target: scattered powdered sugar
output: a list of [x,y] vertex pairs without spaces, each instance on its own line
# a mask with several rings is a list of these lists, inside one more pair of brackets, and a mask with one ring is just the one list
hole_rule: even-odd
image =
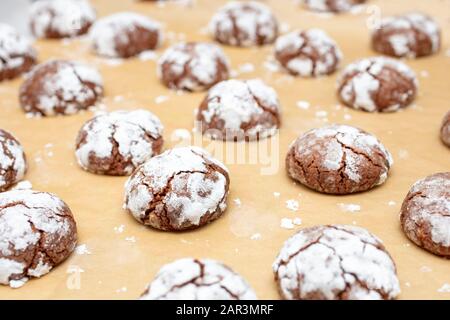
[[299,202],[297,200],[291,199],[286,201],[286,208],[290,210],[295,212],[299,210]]
[[421,272],[425,273],[432,272],[432,269],[430,267],[426,266],[422,266],[420,269],[420,273]]
[[87,246],[86,244],[80,244],[82,245],[78,245],[75,249],[75,253],[79,255],[90,255],[91,253],[91,252]]
[[450,284],[448,283],[444,283],[437,291],[440,293],[450,293]]
[[123,233],[125,229],[125,225],[121,224],[123,225],[121,225],[114,227],[114,232],[118,234],[119,234]]
[[357,204],[352,204],[338,203],[338,206],[342,211],[346,212],[355,213],[361,211],[361,206]]
[[306,110],[310,108],[310,103],[307,101],[297,101],[296,106],[297,104],[297,107],[301,109]]
[[32,48],[31,43],[29,40],[22,36],[12,27],[4,23],[0,23],[0,73],[4,70],[12,69],[21,66],[24,62],[24,56],[28,56],[34,59],[36,58],[36,51]]
[[253,240],[259,240],[263,237],[262,236],[260,233],[256,233],[252,235],[251,235],[250,239]]
[[198,259],[184,258],[163,266],[154,279],[149,285],[147,291],[142,295],[140,299],[145,300],[200,300],[209,299],[232,300],[252,300],[256,299],[256,295],[243,278],[221,263],[210,259]]
[[286,229],[290,230],[293,229],[294,229],[294,225],[292,219],[288,218],[282,218],[280,222],[280,227]]
[[281,193],[279,192],[273,192],[273,196],[276,198],[279,198],[281,195]]
[[233,200],[233,201],[237,207],[241,207],[242,203],[240,199],[238,198],[234,199]]
[[155,104],[156,103],[157,104],[161,104],[169,100],[169,97],[164,95],[160,95],[158,96],[154,99]]

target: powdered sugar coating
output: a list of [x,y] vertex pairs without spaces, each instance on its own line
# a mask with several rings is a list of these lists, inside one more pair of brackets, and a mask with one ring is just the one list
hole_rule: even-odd
[[23,149],[21,145],[18,140],[9,133],[1,129],[0,130],[0,192],[5,190],[14,184],[22,180],[27,170],[27,166],[25,154]]
[[304,31],[298,30],[287,34],[278,38],[275,45],[275,54],[277,59],[283,67],[293,74],[305,77],[324,75],[332,73],[337,69],[342,58],[342,54],[334,41],[321,29],[309,29]]
[[278,22],[267,5],[253,1],[233,1],[228,3],[217,12],[213,17],[210,23],[210,29],[216,41],[227,45],[248,47],[251,46],[261,46],[267,44],[273,43],[278,35]]
[[73,37],[84,34],[88,31],[93,22],[95,21],[96,15],[95,11],[87,0],[42,0],[33,2],[30,8],[31,29],[34,35],[39,38],[60,38]]
[[191,42],[189,43],[178,43],[166,50],[158,62],[158,74],[163,83],[170,88],[191,91],[202,91],[223,80],[228,79],[229,73],[229,64],[228,60],[220,47],[209,43],[197,43]]
[[340,98],[347,106],[369,112],[394,112],[409,105],[414,99],[417,91],[418,81],[413,71],[405,64],[399,61],[393,59],[381,57],[374,57],[357,61],[347,66],[338,80],[338,93]]
[[80,130],[77,140],[76,155],[79,165],[86,170],[94,173],[114,175],[130,175],[135,169],[149,158],[159,153],[162,146],[162,138],[163,126],[159,119],[149,111],[139,109],[132,111],[116,111],[97,116],[86,122]]
[[25,283],[29,277],[40,277],[46,274],[55,266],[68,257],[75,247],[77,239],[76,225],[70,210],[64,202],[52,194],[28,190],[14,190],[0,193],[0,284],[15,286]]
[[332,225],[330,226],[319,226],[303,229],[286,241],[273,265],[276,280],[282,297],[291,300],[295,299],[306,300],[314,299],[337,300],[368,300],[395,299],[400,293],[399,282],[397,278],[395,265],[392,259],[385,249],[380,240],[366,230],[355,226]]
[[184,258],[163,266],[140,299],[143,300],[256,300],[256,295],[245,280],[239,275],[221,263],[217,261],[209,259],[200,259]]
[[29,40],[21,35],[12,27],[4,23],[0,23],[0,81],[7,79],[13,79],[22,73],[27,71],[35,64],[37,55]]
[[220,217],[226,208],[226,203],[229,187],[229,176],[226,167],[221,163],[213,158],[202,149],[195,147],[186,147],[168,150],[160,155],[151,158],[138,168],[128,180],[125,186],[125,208],[140,222],[158,229],[169,231],[190,229],[199,227]]
[[440,28],[434,20],[428,16],[420,13],[411,13],[403,15],[384,18],[381,22],[381,26],[372,33],[372,44],[375,50],[381,53],[397,57],[402,57],[413,58],[430,55],[437,52],[440,48]]
[[366,2],[366,0],[302,0],[303,3],[308,9],[321,12],[336,12],[334,13],[345,12],[351,10],[354,6]]
[[99,55],[114,58],[122,57],[127,58],[138,54],[147,50],[153,50],[159,47],[162,41],[161,27],[159,23],[143,15],[131,12],[119,12],[103,18],[97,21],[91,29],[90,36],[94,51]]
[[95,104],[99,98],[103,95],[103,83],[102,78],[96,69],[82,63],[62,60],[51,60],[35,67],[20,88],[20,99],[21,105],[25,112],[35,115],[48,116],[53,116],[59,114],[67,115],[76,113],[83,109],[87,109]]
[[276,133],[280,125],[280,107],[276,91],[259,79],[243,80],[236,80],[233,79],[221,82],[211,88],[199,109],[197,113],[197,119],[203,133],[213,139],[234,140],[254,140],[271,136]]
[[401,223],[404,231],[408,238],[418,245],[433,253],[446,257],[450,257],[450,172],[445,172],[432,175],[418,181],[414,184],[405,199],[402,206],[401,213]]
[[313,189],[320,192],[335,194],[346,194],[364,191],[384,183],[388,176],[388,172],[393,163],[392,156],[376,137],[360,129],[349,126],[336,124],[310,130],[299,137],[291,146],[286,159],[287,171],[292,178]]

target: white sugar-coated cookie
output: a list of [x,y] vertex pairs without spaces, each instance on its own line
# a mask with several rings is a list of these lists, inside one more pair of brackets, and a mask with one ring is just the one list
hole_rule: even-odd
[[229,190],[229,175],[226,167],[221,163],[213,158],[205,150],[195,147],[185,147],[167,150],[163,153],[148,160],[136,170],[128,180],[125,186],[125,208],[135,219],[144,224],[166,231],[177,231],[198,228],[220,217],[226,209],[226,202]]
[[166,50],[159,60],[158,65],[158,76],[165,85],[171,89],[193,91],[201,91],[209,88],[219,82],[228,79],[229,75],[229,64],[228,60],[220,47],[214,44],[197,42],[189,42],[187,43],[178,43]]
[[394,112],[406,107],[414,101],[418,88],[418,81],[415,74],[406,64],[394,59],[382,57],[373,57],[356,61],[345,68],[338,80],[338,94],[343,103],[352,108],[369,112]]
[[26,172],[27,168],[27,164],[25,154],[23,148],[18,140],[8,132],[4,130],[0,129],[0,192],[4,191],[16,183],[22,180]]
[[239,275],[226,266],[217,261],[209,259],[200,259],[184,258],[163,266],[140,298],[142,300],[256,300],[256,295],[245,280]]
[[154,20],[146,16],[132,12],[119,12],[98,20],[93,26],[90,31],[90,37],[93,49],[98,55],[113,58],[127,58],[135,56],[142,52],[155,49],[159,47],[162,41],[162,33],[160,24]]
[[259,79],[243,80],[231,80],[220,82],[210,89],[207,95],[197,111],[197,124],[200,128],[199,129],[203,134],[213,139],[224,140],[256,140],[268,137],[274,135],[280,126],[281,122],[281,108],[276,91]]
[[75,153],[79,164],[82,168],[93,173],[111,175],[129,175],[140,165],[153,156],[159,154],[162,148],[163,140],[162,136],[163,126],[159,119],[149,111],[140,109],[132,111],[115,111],[97,116],[85,123],[80,130],[76,142],[76,149]]
[[223,44],[242,47],[261,46],[275,42],[278,35],[278,23],[270,8],[260,2],[252,1],[233,1],[228,3],[217,12],[213,17],[210,23],[211,32],[215,40]]
[[352,226],[336,225],[318,226],[302,229],[286,241],[274,263],[273,267],[280,294],[284,299],[295,300],[368,300],[395,299],[400,293],[399,283],[394,262],[380,240],[363,228]]
[[301,1],[305,7],[311,10],[321,12],[330,12],[337,13],[350,11],[354,6],[365,3],[367,0],[301,0]]
[[40,0],[35,2],[31,5],[30,12],[30,22],[32,33],[39,38],[65,38],[78,36],[87,33],[89,29],[95,20],[96,14],[89,1],[85,0]]
[[52,194],[30,190],[15,190],[0,193],[0,284],[16,287],[20,287],[30,278],[38,278],[46,274],[54,267],[59,264],[69,256],[76,246],[77,238],[76,224],[69,208],[62,200]]

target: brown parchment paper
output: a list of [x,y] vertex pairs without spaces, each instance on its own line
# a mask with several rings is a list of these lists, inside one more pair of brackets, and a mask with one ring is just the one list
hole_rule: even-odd
[[[80,245],[87,245],[83,255],[75,253],[61,265],[40,279],[30,281],[19,290],[0,285],[0,299],[136,299],[162,265],[182,257],[208,257],[222,261],[244,276],[262,299],[279,299],[273,279],[271,265],[283,242],[299,228],[332,223],[354,224],[367,228],[382,239],[396,262],[402,289],[401,299],[450,299],[450,293],[442,289],[445,283],[450,283],[450,262],[419,249],[405,237],[400,229],[398,215],[402,200],[415,181],[430,174],[450,170],[450,150],[440,142],[438,135],[441,119],[450,106],[450,62],[449,51],[450,1],[394,0],[372,1],[358,12],[334,16],[312,13],[301,8],[293,1],[264,1],[272,7],[284,28],[322,28],[335,38],[345,55],[343,66],[358,58],[376,55],[370,50],[367,20],[377,7],[386,15],[416,10],[424,11],[437,19],[443,30],[443,49],[435,56],[406,62],[417,72],[420,82],[419,96],[412,107],[394,114],[371,114],[339,107],[335,92],[336,75],[317,79],[293,78],[279,72],[271,72],[267,62],[272,53],[272,46],[255,49],[223,48],[231,61],[233,69],[248,72],[239,74],[238,78],[260,77],[277,90],[283,107],[283,123],[278,142],[272,145],[272,161],[279,161],[279,168],[273,175],[262,175],[260,170],[269,164],[236,164],[223,158],[223,153],[216,152],[216,156],[226,162],[231,172],[231,189],[228,212],[217,221],[196,231],[180,233],[164,233],[142,226],[122,210],[123,186],[126,178],[94,175],[80,170],[74,158],[74,141],[79,127],[94,114],[87,112],[72,116],[36,119],[27,118],[19,107],[17,95],[22,79],[0,83],[0,126],[16,135],[25,147],[30,167],[26,179],[32,183],[34,189],[56,193],[69,204],[77,220]],[[356,125],[376,135],[393,154],[396,162],[385,185],[368,192],[347,196],[332,196],[316,193],[292,182],[285,174],[284,159],[289,143],[303,131],[332,122]],[[146,108],[160,117],[165,126],[165,148],[177,145],[171,137],[176,129],[193,129],[194,112],[205,93],[177,94],[163,87],[156,78],[156,60],[131,59],[123,62],[100,59],[92,54],[85,38],[71,41],[40,41],[36,43],[40,62],[53,58],[75,59],[88,62],[98,67],[104,77],[106,96],[103,102],[107,110]],[[100,16],[124,10],[141,12],[165,23],[166,40],[158,55],[169,45],[179,40],[210,40],[204,29],[215,10],[226,2],[218,0],[197,0],[191,6],[169,3],[164,5],[130,0],[92,0]],[[290,231],[280,227],[280,219],[302,218],[302,225]],[[353,213],[343,211],[339,203],[361,205],[361,211]],[[286,200],[299,201],[299,210],[295,213],[286,207]],[[259,150],[257,142],[246,145],[248,155]],[[305,110],[296,106],[298,100],[309,102],[311,106]],[[222,143],[214,142],[212,146],[221,147]],[[247,63],[251,63],[255,68],[250,70]],[[212,142],[204,141],[210,147]]]

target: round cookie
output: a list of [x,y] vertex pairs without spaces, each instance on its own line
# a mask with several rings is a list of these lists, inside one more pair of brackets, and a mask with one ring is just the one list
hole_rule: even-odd
[[402,228],[407,237],[417,245],[434,254],[450,258],[450,172],[434,174],[416,182],[407,195],[402,205],[400,219]]
[[21,35],[12,27],[4,23],[0,23],[0,82],[6,80],[13,79],[25,72],[29,71],[36,62],[36,52],[27,39]]
[[299,75],[305,77],[311,77],[332,74],[337,68],[342,58],[342,54],[336,44],[323,30],[317,29],[309,29],[304,31],[295,31],[278,38],[275,45],[275,57],[284,69],[295,76]]
[[98,55],[113,58],[127,58],[135,56],[144,51],[153,50],[159,47],[162,41],[162,35],[161,28],[159,23],[145,16],[131,12],[120,12],[101,19],[96,22],[91,29],[90,34],[93,49]]
[[163,266],[150,284],[140,298],[142,300],[256,300],[256,295],[244,279],[228,267],[217,261],[209,259],[200,259],[184,258]]
[[0,129],[0,192],[3,192],[16,183],[22,180],[27,170],[27,164],[25,154],[21,145],[18,140],[5,130]]
[[158,75],[164,85],[172,89],[191,91],[200,91],[208,89],[215,84],[229,78],[229,63],[221,48],[213,44],[194,42],[188,43],[180,43],[168,48],[158,61]]
[[440,42],[441,33],[440,28],[436,22],[429,16],[419,13],[411,13],[404,15],[384,18],[381,22],[381,26],[372,33],[372,46],[375,51],[389,56],[413,58],[427,56],[431,55],[439,51],[441,45]]
[[228,3],[217,12],[213,17],[210,23],[211,32],[215,40],[222,44],[241,47],[260,46],[273,43],[276,39],[278,35],[278,23],[270,8],[263,4],[253,1],[248,1],[244,2],[238,1],[234,1]]
[[84,0],[42,0],[33,2],[30,8],[30,20],[31,30],[35,37],[42,38],[57,39],[62,38],[75,37],[87,33],[96,18],[96,13],[88,1]]
[[28,114],[44,116],[65,115],[73,114],[86,109],[95,105],[98,100],[103,96],[103,85],[101,76],[96,69],[78,62],[59,60],[52,60],[36,66],[28,75],[27,78],[20,88],[19,97],[22,109]]
[[324,193],[342,195],[365,191],[384,183],[388,176],[388,172],[393,163],[392,156],[376,137],[360,129],[345,125],[330,125],[324,127],[310,130],[297,138],[290,147],[286,159],[286,169],[291,178],[312,189]]
[[442,122],[440,133],[440,136],[442,141],[446,146],[450,147],[450,110],[449,110],[444,117],[444,118]]
[[244,140],[256,140],[272,136],[276,133],[281,123],[280,106],[277,95],[274,89],[268,86],[258,79],[246,80],[236,80],[232,79],[218,83],[210,89],[206,97],[200,106],[197,112],[197,123],[201,132],[212,139],[237,141]]
[[394,112],[406,107],[414,100],[418,89],[418,82],[414,73],[408,66],[401,62],[393,59],[380,57],[375,57],[360,60],[347,66],[338,80],[338,94],[342,102],[346,105],[352,108],[369,112]]
[[162,136],[163,126],[158,118],[150,112],[145,110],[136,110],[132,111],[117,111],[100,115],[86,122],[79,131],[76,141],[76,149],[75,153],[79,164],[82,168],[92,173],[118,176],[123,175],[130,175],[135,169],[149,158],[160,153],[163,144],[163,140]]
[[48,193],[29,190],[17,190],[0,193],[0,284],[9,285],[13,287],[20,287],[30,278],[38,278],[48,273],[51,269],[59,264],[68,257],[75,248],[77,241],[77,235],[76,224],[69,208],[64,202],[54,195]]
[[330,12],[337,13],[350,11],[354,6],[362,4],[366,2],[366,0],[302,0],[303,5],[308,9],[315,11],[324,12]]
[[318,226],[302,229],[286,241],[273,265],[273,269],[280,294],[284,299],[291,300],[388,300],[395,299],[400,293],[399,283],[394,262],[380,240],[363,228],[353,226],[337,225]]
[[229,175],[226,167],[221,163],[213,158],[202,149],[195,147],[183,147],[169,150],[148,160],[135,171],[125,185],[125,209],[133,215],[135,219],[144,224],[165,231],[179,231],[198,228],[220,217],[226,209],[226,201],[229,190]]

